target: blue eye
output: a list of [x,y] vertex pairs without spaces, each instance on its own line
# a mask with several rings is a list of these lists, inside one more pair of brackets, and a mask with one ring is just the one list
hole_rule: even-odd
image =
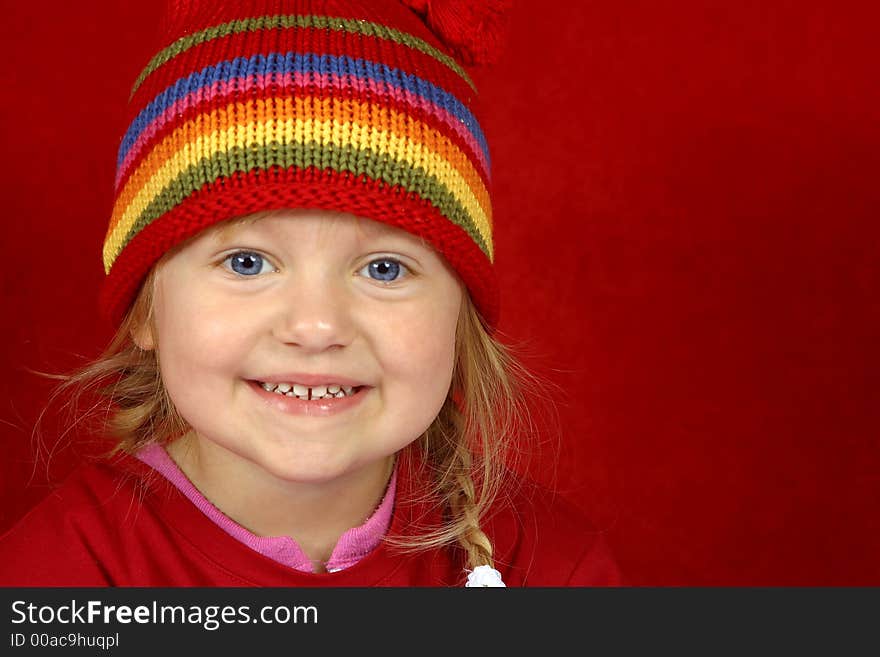
[[223,262],[230,262],[230,267],[234,272],[244,276],[253,276],[264,272],[264,266],[268,266],[270,272],[272,269],[270,264],[260,255],[256,253],[247,251],[239,251],[228,256]]
[[385,258],[372,261],[360,271],[365,275],[374,280],[382,282],[392,282],[397,280],[403,276],[407,271],[406,267],[401,263],[393,259]]

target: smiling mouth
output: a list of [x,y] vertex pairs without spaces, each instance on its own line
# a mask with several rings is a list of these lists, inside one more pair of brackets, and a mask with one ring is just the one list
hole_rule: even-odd
[[365,386],[346,386],[335,384],[330,384],[315,386],[308,386],[292,383],[282,383],[260,382],[255,382],[265,390],[281,396],[295,397],[302,400],[326,400],[353,396]]

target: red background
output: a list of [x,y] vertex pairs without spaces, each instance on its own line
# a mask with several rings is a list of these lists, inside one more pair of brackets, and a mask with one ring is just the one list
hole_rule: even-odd
[[[538,463],[546,477],[555,464],[558,485],[602,526],[630,582],[639,585],[880,585],[880,447],[878,253],[880,118],[877,78],[876,13],[866,2],[697,1],[517,3],[509,46],[500,64],[474,74],[490,112],[483,118],[495,166],[498,269],[504,291],[502,328],[509,340],[524,345],[528,363],[567,391],[559,406],[564,438],[558,464],[546,454]],[[114,163],[128,88],[150,54],[147,49],[157,3],[5,3],[2,30],[3,231],[2,335],[0,531],[47,493],[45,468],[32,469],[30,432],[51,385],[26,368],[61,372],[97,354],[111,333],[94,312],[101,270],[100,246],[110,209]],[[60,476],[76,461],[76,450],[67,447],[53,457],[52,475]],[[55,436],[64,423],[50,414],[46,432]]]

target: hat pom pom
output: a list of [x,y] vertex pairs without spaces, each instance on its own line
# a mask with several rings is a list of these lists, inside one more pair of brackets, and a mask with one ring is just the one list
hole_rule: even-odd
[[478,65],[494,63],[500,56],[507,27],[507,19],[511,4],[511,0],[402,0],[402,2],[420,14],[434,33],[460,62],[467,65]]

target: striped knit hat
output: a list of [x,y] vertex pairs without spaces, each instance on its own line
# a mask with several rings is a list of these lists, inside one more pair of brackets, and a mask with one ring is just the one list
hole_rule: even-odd
[[476,115],[477,91],[462,64],[485,63],[494,26],[499,26],[507,2],[360,0],[244,0],[240,1],[169,0],[156,54],[135,82],[129,104],[129,126],[119,149],[113,211],[102,254],[107,275],[100,301],[106,317],[118,326],[151,266],[172,247],[219,221],[258,211],[285,208],[314,208],[345,212],[397,226],[429,241],[459,274],[490,328],[497,322],[498,304],[494,272],[489,152]]

